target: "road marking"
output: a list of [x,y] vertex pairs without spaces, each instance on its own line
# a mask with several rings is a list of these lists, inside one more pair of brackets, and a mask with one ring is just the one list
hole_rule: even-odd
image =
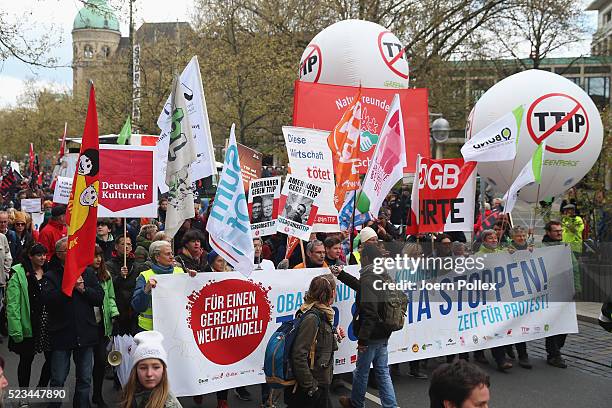
[[[367,392],[365,394],[365,398],[381,406],[382,406],[381,399]],[[340,384],[341,384],[346,388],[352,391],[352,385],[347,382],[341,379]]]

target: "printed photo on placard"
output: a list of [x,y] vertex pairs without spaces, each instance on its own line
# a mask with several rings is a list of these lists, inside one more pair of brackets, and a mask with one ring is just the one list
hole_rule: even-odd
[[254,179],[250,180],[249,187],[248,204],[252,235],[256,237],[271,235],[276,232],[276,222],[278,215],[281,190],[281,178],[277,176],[268,178]]

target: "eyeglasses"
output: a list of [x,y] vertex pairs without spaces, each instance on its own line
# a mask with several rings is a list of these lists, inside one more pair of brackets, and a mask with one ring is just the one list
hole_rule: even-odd
[[553,233],[561,233],[564,231],[561,229],[551,229],[550,232]]
[[25,223],[19,222],[14,224],[16,226],[24,226],[27,224]]

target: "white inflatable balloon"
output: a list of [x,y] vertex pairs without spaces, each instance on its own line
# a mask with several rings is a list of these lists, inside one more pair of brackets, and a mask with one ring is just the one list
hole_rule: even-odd
[[520,191],[519,197],[526,202],[534,202],[549,197],[558,196],[581,180],[593,166],[601,151],[603,139],[603,128],[599,112],[590,97],[575,83],[557,74],[539,70],[529,70],[512,75],[499,82],[489,89],[478,101],[470,114],[466,128],[466,135],[468,139],[497,119],[523,103],[525,110],[518,143],[516,160],[512,161],[478,163],[478,172],[500,194],[505,193],[522,168],[530,159],[538,144],[545,139],[547,143],[539,195],[537,194],[538,184],[529,185]]
[[301,58],[299,75],[300,81],[348,86],[359,86],[375,88],[408,88],[408,80],[409,68],[402,44],[395,35],[382,26],[371,22],[360,20],[344,20],[329,26],[315,36],[306,48]]

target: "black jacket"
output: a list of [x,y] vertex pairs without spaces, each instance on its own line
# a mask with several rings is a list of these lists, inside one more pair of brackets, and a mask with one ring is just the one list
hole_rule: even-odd
[[93,306],[102,307],[104,292],[91,268],[86,268],[82,275],[84,280],[85,290],[82,294],[74,289],[71,297],[66,296],[62,291],[62,283],[64,268],[57,257],[53,255],[43,279],[42,302],[46,305],[48,314],[48,328],[52,350],[69,350],[79,347],[92,346],[98,344],[98,325],[96,321]]
[[[131,307],[131,301],[135,288],[137,279],[140,274],[141,270],[137,269],[133,260],[128,258],[128,275],[124,279],[120,273],[120,269],[123,264],[123,259],[115,257],[110,260],[106,265],[111,273],[113,281],[113,285],[115,293],[115,299],[119,313],[115,326],[115,334],[121,335],[126,334],[130,334],[136,325],[137,315]],[[111,269],[118,267],[116,275]]]
[[374,283],[382,278],[373,272],[373,265],[369,265],[361,269],[359,279],[356,278],[344,271],[340,272],[337,279],[356,291],[356,312],[353,318],[353,329],[358,338],[358,345],[368,345],[369,341],[374,340],[385,340],[389,338],[391,334],[381,323],[382,308],[384,300],[384,291],[378,291],[374,289]]

